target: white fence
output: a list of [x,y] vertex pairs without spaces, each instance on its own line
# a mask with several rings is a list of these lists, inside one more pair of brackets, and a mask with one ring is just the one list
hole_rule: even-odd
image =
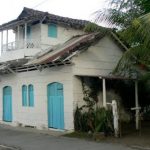
[[38,39],[30,39],[28,40],[22,40],[11,42],[2,46],[2,53],[4,53],[10,51],[21,49],[30,48],[40,48],[41,44],[40,40]]

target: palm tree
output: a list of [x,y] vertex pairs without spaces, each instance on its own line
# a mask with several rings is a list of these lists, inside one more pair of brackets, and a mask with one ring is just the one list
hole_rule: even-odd
[[110,5],[111,7],[102,12],[97,10],[96,15],[96,22],[100,21],[104,21],[113,28],[114,26],[119,29],[115,33],[124,41],[129,45],[129,50],[126,51],[120,60],[117,66],[114,71],[115,74],[118,74],[124,76],[132,76],[141,77],[146,75],[146,76],[150,77],[150,12],[150,1],[148,0],[107,0],[110,1]]
[[138,77],[144,76],[142,75],[149,77],[150,73],[150,13],[148,13],[138,18],[133,20],[131,25],[126,29],[119,32],[118,31],[118,35],[126,41],[130,46],[129,50],[125,52],[114,71],[115,72],[117,73],[126,75],[127,74],[131,75],[135,75],[135,72]]

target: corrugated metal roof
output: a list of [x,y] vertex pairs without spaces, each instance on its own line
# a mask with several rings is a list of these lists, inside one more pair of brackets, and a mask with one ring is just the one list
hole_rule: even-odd
[[66,53],[68,53],[72,50],[78,46],[82,43],[87,42],[90,40],[94,39],[95,37],[95,35],[99,34],[97,33],[90,33],[92,34],[87,34],[74,37],[63,44],[62,45],[58,45],[58,47],[55,46],[54,51],[53,49],[53,52],[51,48],[48,53],[46,50],[45,54],[43,51],[42,54],[43,55],[39,55],[35,58],[27,63],[26,65],[39,64],[48,63],[52,61]]
[[109,37],[112,37],[122,48],[126,50],[127,49],[121,42],[115,35],[110,32],[96,32],[98,33],[93,33],[75,36],[66,42],[62,44],[56,45],[49,49],[47,49],[39,53],[38,53],[31,59],[30,60],[26,58],[19,60],[10,61],[3,63],[0,64],[0,74],[14,73],[36,70],[40,70],[48,67],[49,68],[50,67],[62,65],[67,65],[71,64],[71,58],[85,50],[92,45],[96,44],[98,41],[106,35],[112,35]]
[[[75,55],[71,53],[75,53],[73,52],[83,49],[82,45],[88,45],[85,47],[89,47],[90,45],[91,44],[97,40],[99,40],[107,34],[107,32],[97,32],[95,33],[86,34],[82,35],[76,36],[72,38],[66,42],[62,44],[57,45],[53,47],[48,51],[47,50],[42,52],[42,53],[37,54],[33,59],[29,61],[26,65],[41,64],[45,64],[51,62],[53,62],[57,60],[61,60],[62,57],[64,61],[66,59],[64,58],[71,56],[69,55],[73,55],[73,56]],[[121,44],[120,46],[124,49],[126,50],[127,48]],[[115,36],[114,38],[114,34],[111,33],[112,37],[116,40],[117,40]],[[119,44],[120,44],[120,41],[115,41]]]

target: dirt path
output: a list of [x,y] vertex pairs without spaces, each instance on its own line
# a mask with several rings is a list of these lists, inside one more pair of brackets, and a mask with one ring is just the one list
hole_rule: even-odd
[[122,137],[117,139],[115,138],[107,138],[106,141],[109,142],[113,142],[123,144],[130,146],[135,146],[148,148],[146,149],[150,150],[150,122],[145,122],[147,123],[143,123],[141,127],[142,127],[141,130],[142,131],[136,131],[135,129],[135,125],[131,124],[133,125],[127,126],[129,127],[124,126],[122,130]]

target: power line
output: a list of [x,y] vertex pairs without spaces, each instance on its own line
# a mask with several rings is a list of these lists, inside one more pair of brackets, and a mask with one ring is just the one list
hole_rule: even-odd
[[43,1],[34,6],[33,8],[35,8],[43,4],[47,1],[49,0],[43,0]]

